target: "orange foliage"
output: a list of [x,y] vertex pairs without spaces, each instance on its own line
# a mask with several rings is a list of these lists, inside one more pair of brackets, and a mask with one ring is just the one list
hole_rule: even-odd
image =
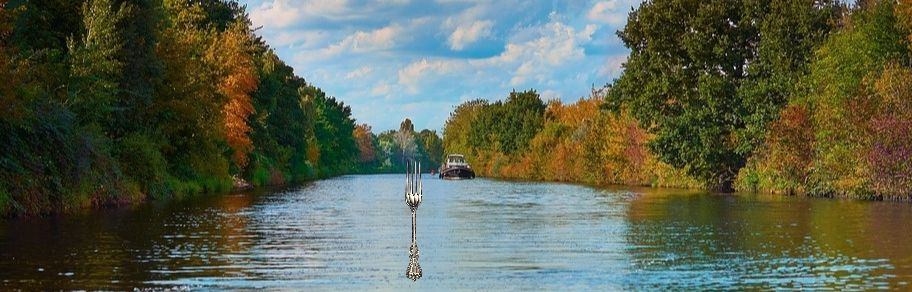
[[221,81],[218,85],[218,91],[227,98],[222,110],[224,117],[224,134],[227,142],[233,151],[232,159],[240,167],[244,167],[247,162],[247,155],[253,148],[252,142],[248,135],[251,129],[246,120],[254,111],[250,94],[257,89],[258,77],[251,50],[251,36],[246,26],[241,23],[237,23],[222,33],[218,37],[214,37],[206,56],[207,60],[217,67]]
[[366,124],[357,125],[353,131],[353,136],[355,140],[359,150],[359,161],[363,163],[373,161],[376,159],[375,151],[373,147],[372,140],[371,127]]
[[577,128],[583,125],[583,123],[590,121],[597,116],[602,100],[599,98],[590,98],[586,99],[579,99],[576,103],[564,106],[559,100],[550,101],[546,110],[546,115],[549,119],[571,127]]
[[315,162],[319,161],[321,155],[319,147],[315,142],[311,141],[309,142],[307,146],[306,154],[307,160],[311,162]]
[[752,158],[752,167],[756,169],[760,176],[751,188],[777,193],[793,194],[806,192],[807,182],[813,168],[815,154],[814,137],[814,127],[809,110],[805,105],[793,104],[785,107],[780,113],[780,117],[770,125],[770,129],[767,134],[765,147]]

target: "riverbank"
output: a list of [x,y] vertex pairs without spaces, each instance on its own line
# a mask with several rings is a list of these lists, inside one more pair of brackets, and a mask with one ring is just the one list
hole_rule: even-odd
[[299,76],[254,32],[244,7],[233,1],[116,3],[110,0],[92,0],[78,3],[64,2],[55,3],[9,2],[0,7],[0,103],[0,205],[0,216],[29,216],[229,191],[237,177],[255,186],[284,184],[349,173],[358,167],[359,148],[353,135],[356,124],[349,107]]

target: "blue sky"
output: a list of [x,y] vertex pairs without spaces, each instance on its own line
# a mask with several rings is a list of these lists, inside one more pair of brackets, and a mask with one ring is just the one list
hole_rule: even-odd
[[493,100],[504,99],[511,90],[537,89],[545,100],[558,98],[569,102],[588,95],[592,86],[602,86],[618,76],[628,53],[614,33],[624,25],[631,7],[639,4],[640,0],[493,1],[451,0],[242,0],[255,25],[262,28],[257,31],[300,76],[351,106],[357,122],[370,124],[376,132],[396,128],[404,118],[411,118],[417,128],[441,130],[451,110],[463,101],[479,98]]

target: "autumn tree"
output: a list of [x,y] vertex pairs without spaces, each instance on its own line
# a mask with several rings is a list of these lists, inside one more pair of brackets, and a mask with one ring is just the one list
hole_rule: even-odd
[[250,94],[257,89],[258,78],[253,58],[251,54],[252,36],[248,28],[250,23],[242,22],[235,22],[216,36],[212,37],[206,55],[206,60],[216,67],[216,74],[220,80],[218,84],[218,90],[227,100],[222,108],[222,112],[224,120],[224,133],[226,141],[233,151],[232,159],[236,165],[242,168],[247,164],[247,157],[253,146],[252,142],[248,135],[251,130],[247,120],[254,110]]
[[364,163],[368,163],[376,160],[376,155],[374,150],[373,141],[373,134],[369,125],[365,124],[360,124],[355,127],[352,135],[353,135],[358,147],[359,153],[359,162]]

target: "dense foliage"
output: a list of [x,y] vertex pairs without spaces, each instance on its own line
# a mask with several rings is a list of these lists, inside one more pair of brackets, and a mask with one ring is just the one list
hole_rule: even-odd
[[630,15],[627,25],[618,34],[631,52],[622,75],[613,85],[608,96],[608,105],[615,111],[628,110],[648,132],[655,135],[649,146],[660,160],[683,169],[715,189],[730,190],[732,181],[762,137],[767,123],[774,119],[786,101],[794,82],[803,74],[814,48],[831,30],[841,8],[836,1],[796,0],[743,0],[735,1],[668,0],[646,2]]
[[755,189],[784,193],[801,193],[825,196],[845,196],[880,199],[909,199],[912,194],[912,159],[912,72],[910,51],[910,3],[897,4],[891,1],[864,1],[846,17],[844,27],[830,36],[815,53],[814,61],[810,65],[810,72],[802,78],[800,85],[778,119],[771,125],[766,144],[741,172],[739,183],[743,189]]
[[356,171],[359,155],[356,128],[349,108],[299,77],[253,32],[243,7],[232,1],[197,1],[175,0],[153,1],[88,0],[84,1],[2,1],[0,17],[0,105],[0,215],[44,213],[69,209],[139,201],[149,198],[177,197],[203,192],[222,191],[245,179],[255,185],[280,184]]
[[487,176],[584,182],[704,187],[728,192],[733,189],[827,196],[904,200],[912,199],[912,5],[909,1],[867,0],[848,7],[838,1],[796,0],[755,0],[725,1],[667,0],[645,2],[631,13],[626,27],[618,33],[631,52],[621,76],[597,95],[568,106],[551,100],[542,112],[541,101],[514,102],[515,92],[505,102],[471,101],[458,106],[447,121],[443,140],[446,151],[465,153],[479,174]]
[[447,153],[460,153],[465,155],[478,175],[510,178],[583,182],[597,184],[615,184],[698,187],[699,183],[659,161],[645,148],[650,136],[626,113],[617,114],[599,110],[603,103],[603,92],[595,92],[591,98],[582,99],[572,105],[565,105],[558,101],[543,102],[535,91],[512,92],[505,101],[490,102],[483,100],[470,101],[457,106],[445,125],[443,143]]

